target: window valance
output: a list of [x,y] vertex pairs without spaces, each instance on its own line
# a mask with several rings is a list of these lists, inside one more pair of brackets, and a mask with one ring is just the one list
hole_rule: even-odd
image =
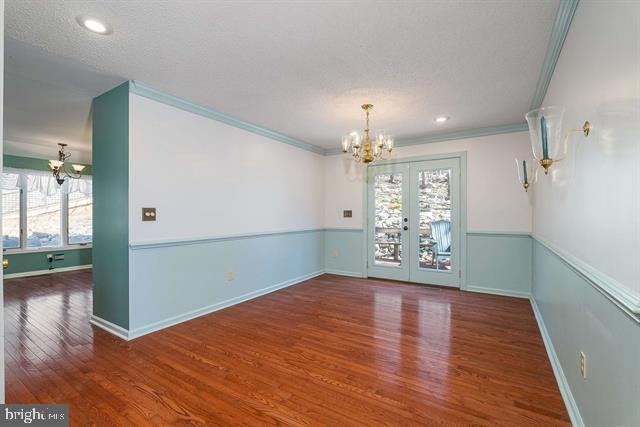
[[61,187],[49,171],[45,171],[9,168],[5,168],[2,175],[2,188],[6,190],[19,189],[25,189],[29,191],[37,191],[46,196],[52,196],[56,194],[60,191],[64,194],[79,192],[87,196],[92,196],[92,176],[84,176],[78,179],[67,179]]

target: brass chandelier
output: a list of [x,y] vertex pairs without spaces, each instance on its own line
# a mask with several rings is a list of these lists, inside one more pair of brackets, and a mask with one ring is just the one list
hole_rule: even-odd
[[373,104],[364,104],[360,107],[366,112],[366,126],[363,134],[358,131],[352,131],[342,137],[342,152],[350,156],[355,160],[361,163],[368,164],[376,161],[382,158],[385,153],[390,154],[394,146],[394,140],[392,136],[386,134],[385,131],[378,131],[374,140],[370,139],[369,118],[369,113],[373,108]]

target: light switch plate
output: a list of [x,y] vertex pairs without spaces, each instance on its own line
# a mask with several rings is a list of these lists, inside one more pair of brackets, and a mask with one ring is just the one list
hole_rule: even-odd
[[156,221],[156,208],[142,208],[142,221]]

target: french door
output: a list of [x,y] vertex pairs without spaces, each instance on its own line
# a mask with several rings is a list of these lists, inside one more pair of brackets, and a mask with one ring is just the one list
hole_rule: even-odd
[[367,270],[368,276],[421,283],[460,287],[460,161],[456,158],[400,163],[369,167],[367,176],[368,202]]

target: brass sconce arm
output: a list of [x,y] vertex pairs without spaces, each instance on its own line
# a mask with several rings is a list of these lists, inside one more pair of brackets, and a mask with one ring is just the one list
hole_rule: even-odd
[[585,121],[582,128],[575,128],[568,131],[564,139],[563,145],[563,152],[562,156],[556,159],[553,159],[553,162],[558,162],[565,159],[567,155],[568,151],[568,147],[569,141],[570,136],[576,132],[580,132],[585,136],[583,137],[588,137],[590,132],[591,128],[589,121]]

